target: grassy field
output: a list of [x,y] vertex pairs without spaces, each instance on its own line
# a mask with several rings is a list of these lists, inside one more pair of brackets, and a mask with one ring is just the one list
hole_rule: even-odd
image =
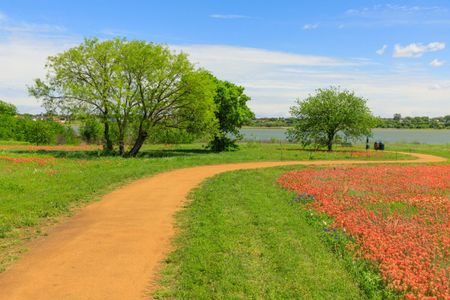
[[[355,243],[345,232],[330,230],[331,219],[298,202],[306,200],[282,188],[277,182],[280,175],[290,170],[300,170],[306,167],[296,166],[230,172],[213,177],[192,193],[184,209],[177,216],[178,235],[174,241],[174,250],[165,261],[160,283],[161,288],[152,296],[159,299],[399,299],[405,294],[386,288],[382,275],[374,265],[365,260],[355,260],[352,252],[348,251],[348,246]],[[426,149],[422,147],[422,151],[449,157],[446,150],[437,146]],[[392,206],[395,213],[404,212],[408,220],[408,210]],[[397,179],[407,180],[408,176],[398,176]],[[316,190],[320,185],[315,183],[312,188]]]
[[[248,143],[241,145],[241,151],[222,153],[211,153],[198,144],[190,145],[169,145],[147,146],[140,157],[135,159],[126,159],[111,156],[103,157],[98,150],[84,151],[35,151],[16,149],[0,150],[0,268],[10,261],[15,259],[24,241],[41,233],[40,226],[53,222],[58,216],[70,214],[73,208],[87,202],[99,199],[99,196],[119,186],[135,179],[172,169],[200,165],[250,161],[306,160],[325,159],[366,159],[370,160],[389,159],[403,159],[408,157],[394,153],[384,153],[379,156],[368,156],[358,148],[342,149],[333,153],[303,151],[296,145]],[[449,155],[444,147],[430,149],[432,153]],[[406,147],[398,149],[410,150]]]
[[343,261],[338,259],[325,245],[321,239],[322,230],[311,226],[290,201],[295,194],[282,189],[275,180],[290,167],[260,170],[251,170],[226,173],[210,179],[191,195],[191,201],[177,217],[180,232],[175,241],[175,250],[166,260],[161,283],[162,287],[154,296],[160,299],[363,299],[365,295],[354,278],[346,269]]

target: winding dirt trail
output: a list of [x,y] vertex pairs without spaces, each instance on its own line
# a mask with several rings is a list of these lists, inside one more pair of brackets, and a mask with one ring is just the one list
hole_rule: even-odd
[[31,243],[29,252],[0,276],[0,299],[10,300],[41,299],[51,300],[74,299],[78,300],[91,299],[141,299],[149,297],[150,284],[157,274],[159,263],[170,250],[170,240],[174,233],[173,214],[180,209],[189,191],[210,176],[231,170],[261,168],[289,165],[333,165],[399,163],[425,163],[446,161],[446,159],[430,155],[405,153],[416,157],[416,160],[391,161],[299,161],[257,162],[204,166],[175,170],[136,181],[104,196],[101,201],[90,204],[74,216],[53,228],[47,237],[40,238]]

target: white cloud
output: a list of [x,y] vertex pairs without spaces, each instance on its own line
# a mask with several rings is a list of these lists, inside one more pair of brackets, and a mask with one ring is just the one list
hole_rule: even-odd
[[406,67],[399,69],[386,68],[383,72],[373,72],[373,68],[380,68],[366,61],[341,59],[329,57],[303,55],[281,52],[277,52],[260,49],[213,45],[180,45],[170,47],[187,52],[191,60],[195,62],[200,66],[210,70],[217,76],[222,79],[231,81],[245,87],[247,94],[253,98],[249,105],[258,116],[288,116],[289,107],[293,105],[296,98],[303,98],[318,88],[336,85],[355,90],[358,95],[363,96],[369,99],[368,103],[375,115],[390,116],[398,112],[404,115],[428,115],[433,116],[442,115],[442,111],[450,111],[450,103],[447,90],[430,89],[431,85],[436,84],[435,80],[422,69],[412,69]]
[[346,27],[371,28],[388,27],[399,26],[410,27],[419,25],[424,26],[446,25],[450,24],[449,19],[450,18],[449,9],[445,7],[435,6],[402,5],[390,4],[385,4],[383,5],[376,5],[358,8],[348,9],[345,13]]
[[439,83],[435,83],[429,86],[429,89],[432,90],[437,90],[450,89],[450,82],[443,82]]
[[426,45],[419,43],[412,43],[404,47],[398,44],[395,45],[394,50],[393,56],[396,57],[421,57],[424,53],[429,52],[433,52],[441,50],[445,48],[445,43],[441,42],[432,42],[434,43],[424,44]]
[[9,34],[22,33],[60,33],[66,30],[64,27],[55,25],[47,24],[42,24],[30,23],[21,21],[19,22],[11,19],[4,13],[0,12],[0,32],[11,33]]
[[440,67],[444,65],[445,63],[445,61],[437,59],[435,59],[431,61],[430,64],[431,66],[436,67]]
[[412,6],[404,5],[387,4],[383,5],[375,5],[370,7],[366,7],[358,9],[347,9],[346,14],[351,16],[370,17],[376,15],[380,17],[384,14],[396,14],[399,16],[409,15],[410,16],[420,14],[441,13],[447,11],[447,9],[443,7],[435,6]]
[[208,16],[211,18],[218,19],[246,19],[251,18],[248,16],[236,14],[213,14]]
[[313,23],[315,24],[305,24],[303,27],[304,30],[313,30],[318,28],[319,26],[319,24],[317,23]]
[[37,100],[29,96],[27,92],[27,86],[32,84],[35,78],[42,78],[45,74],[44,66],[48,56],[56,54],[74,45],[74,41],[61,38],[57,39],[38,37],[40,38],[26,37],[23,36],[19,37],[12,37],[6,40],[0,41],[0,69],[5,71],[0,73],[0,99],[10,102],[18,106],[21,111],[29,111],[33,112],[40,111],[40,105]]
[[375,52],[379,55],[384,55],[385,52],[388,47],[387,45],[383,45],[382,48],[379,49]]
[[241,64],[244,62],[247,64],[254,64],[259,66],[268,65],[293,65],[316,66],[354,66],[362,63],[358,61],[343,60],[324,56],[304,55],[254,48],[229,46],[225,45],[173,45],[172,47],[177,50],[181,50],[187,52],[194,61],[206,62],[209,64],[213,64],[225,62],[228,65]]

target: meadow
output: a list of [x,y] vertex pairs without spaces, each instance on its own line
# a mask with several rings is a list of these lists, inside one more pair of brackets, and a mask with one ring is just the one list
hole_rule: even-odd
[[[190,201],[177,217],[179,234],[175,240],[175,249],[166,260],[160,282],[161,287],[153,296],[159,299],[218,299],[222,298],[283,299],[396,299],[402,298],[417,299],[429,296],[438,296],[443,299],[448,296],[448,221],[449,164],[432,166],[378,166],[334,168],[281,167],[261,170],[239,171],[219,175],[209,180],[191,194]],[[445,147],[420,145],[418,150],[412,145],[395,145],[398,149],[433,153],[449,158],[450,152]]]
[[[450,158],[450,152],[446,146],[405,145],[390,145],[394,152],[364,152],[361,147],[339,148],[333,152],[303,150],[298,145],[286,144],[254,143],[241,144],[239,151],[216,153],[206,150],[201,144],[179,145],[147,145],[139,157],[130,159],[114,156],[103,156],[97,148],[75,148],[71,149],[54,147],[40,149],[21,144],[10,143],[0,150],[0,259],[2,269],[19,257],[21,252],[26,251],[26,241],[45,234],[47,227],[72,213],[89,202],[98,200],[105,193],[136,179],[173,169],[193,166],[253,161],[306,160],[340,159],[345,160],[402,160],[410,157],[394,151],[419,152],[439,155]],[[275,181],[288,167],[264,170],[227,173],[221,176],[230,176],[230,180],[214,179],[206,183],[192,197],[192,201],[179,220],[187,219],[194,214],[197,224],[209,232],[197,235],[202,241],[189,241],[195,244],[205,242],[209,235],[223,230],[224,234],[217,235],[217,239],[224,238],[219,244],[227,247],[219,249],[223,255],[232,258],[223,250],[239,243],[234,256],[235,264],[231,269],[229,262],[217,260],[217,252],[202,251],[203,255],[211,255],[210,259],[216,261],[210,266],[202,266],[198,271],[205,276],[211,271],[221,278],[223,272],[236,278],[218,280],[214,289],[219,295],[251,295],[259,297],[281,294],[288,296],[294,293],[310,298],[326,298],[330,295],[342,296],[349,295],[367,297],[355,276],[322,240],[320,231],[292,209],[288,200],[292,198],[292,193],[281,189]],[[183,267],[176,263],[193,261],[194,265],[187,268],[195,274],[198,249],[192,249],[184,234],[191,236],[197,229],[180,221],[182,232],[177,241],[186,241],[176,248],[183,252],[172,254],[166,262],[169,266],[165,272],[166,288],[158,292],[159,297],[170,295],[207,297],[204,290],[196,290],[191,294],[178,294],[180,290],[187,291],[184,280],[173,272]],[[214,215],[213,211],[225,207],[235,209],[223,221],[220,228],[205,226]],[[238,239],[227,245],[228,232],[239,235],[243,240]],[[260,287],[257,283],[272,279],[273,285]],[[202,206],[201,198],[215,200],[207,202],[215,207]],[[250,267],[248,275],[237,271],[244,266]],[[384,288],[378,286],[369,290],[376,294]],[[196,211],[196,205],[212,213]],[[300,277],[305,279],[294,284],[293,279]],[[298,235],[299,230],[309,233],[302,237]],[[233,282],[243,282],[242,286],[235,286]],[[247,206],[242,212],[239,205]],[[314,256],[311,251],[319,251]],[[284,232],[280,237],[277,232]],[[270,233],[266,240],[265,233]],[[265,291],[257,290],[264,287]]]

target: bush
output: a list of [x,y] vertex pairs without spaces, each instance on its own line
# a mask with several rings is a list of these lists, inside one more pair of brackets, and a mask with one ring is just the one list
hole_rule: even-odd
[[85,119],[82,124],[80,128],[80,135],[83,140],[88,143],[91,144],[95,143],[96,144],[100,143],[102,139],[103,129],[103,125],[98,119],[93,117],[88,117],[90,118]]

